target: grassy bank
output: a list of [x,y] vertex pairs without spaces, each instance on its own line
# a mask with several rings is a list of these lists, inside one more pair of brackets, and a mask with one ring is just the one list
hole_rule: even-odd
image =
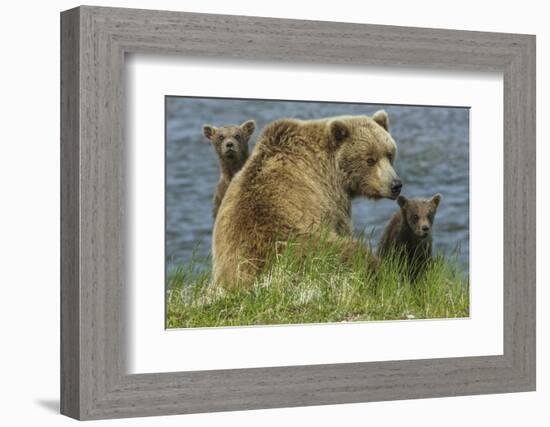
[[454,257],[437,256],[426,272],[412,284],[398,257],[390,257],[382,261],[376,274],[372,273],[361,253],[354,254],[349,263],[341,263],[339,247],[325,242],[305,256],[297,256],[292,244],[275,259],[270,269],[262,274],[249,290],[225,291],[220,288],[210,286],[209,260],[194,260],[187,265],[176,268],[168,277],[167,306],[167,327],[172,328],[339,322],[378,320],[445,318],[467,317],[469,313],[469,283]]

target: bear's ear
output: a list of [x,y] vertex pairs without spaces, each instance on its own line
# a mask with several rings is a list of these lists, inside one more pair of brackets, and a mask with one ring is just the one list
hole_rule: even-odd
[[251,136],[255,130],[256,126],[255,121],[253,120],[248,120],[240,125],[240,127],[246,136],[247,138]]
[[387,131],[389,131],[389,119],[388,115],[385,110],[380,110],[376,112],[375,112],[373,116],[372,115],[373,120]]
[[205,124],[203,127],[203,133],[206,138],[210,140],[211,140],[217,129],[211,125]]
[[403,208],[407,205],[408,201],[408,199],[404,196],[400,195],[399,197],[398,195],[397,201],[398,205],[402,208]]
[[439,205],[442,197],[440,193],[436,193],[430,200],[430,201],[435,208],[437,208]]
[[337,119],[332,121],[329,125],[330,140],[332,148],[337,148],[349,135],[349,129],[347,125],[342,121]]

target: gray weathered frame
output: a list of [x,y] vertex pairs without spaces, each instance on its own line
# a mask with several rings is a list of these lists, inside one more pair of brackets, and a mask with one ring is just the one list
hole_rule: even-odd
[[[91,7],[84,6],[61,13],[61,413],[80,419],[92,419],[299,406],[475,394],[528,391],[535,389],[535,36],[528,35],[476,32],[157,11]],[[206,371],[127,375],[125,368],[125,290],[126,266],[124,97],[124,54],[138,52],[327,64],[412,66],[464,70],[502,71],[504,79],[504,355],[494,356]]]

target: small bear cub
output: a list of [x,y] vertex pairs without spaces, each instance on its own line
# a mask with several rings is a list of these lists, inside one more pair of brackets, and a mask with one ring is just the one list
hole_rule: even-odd
[[431,259],[432,251],[432,235],[431,231],[437,209],[441,200],[441,194],[437,193],[431,199],[408,199],[402,195],[398,197],[397,202],[400,208],[391,218],[385,228],[379,244],[378,252],[380,257],[384,257],[391,249],[395,250],[406,259],[413,280],[424,270]]
[[249,140],[254,131],[256,126],[254,120],[249,120],[239,125],[230,125],[219,127],[218,128],[207,124],[203,126],[203,134],[210,142],[214,147],[219,160],[220,172],[220,176],[214,196],[213,201],[213,217],[215,220],[219,208],[228,187],[232,179],[235,175],[243,166],[248,158],[249,152]]

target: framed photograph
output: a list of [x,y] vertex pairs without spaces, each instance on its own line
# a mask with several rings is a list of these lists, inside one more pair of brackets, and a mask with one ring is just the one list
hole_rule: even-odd
[[[469,317],[469,107],[377,105],[329,102],[166,96],[165,230],[167,289],[167,328],[204,327]],[[363,189],[359,182],[339,185],[346,177],[344,151],[328,149],[316,153],[313,162],[307,158],[320,147],[319,132],[330,141],[330,125],[359,128],[356,138],[350,135],[341,142],[353,160],[363,158],[356,173],[366,176]],[[270,139],[269,132],[295,125],[297,141],[281,145],[286,136]],[[282,227],[293,228],[287,237],[276,233]],[[325,197],[334,204],[322,212]],[[213,261],[222,265],[223,271],[213,271]],[[223,244],[236,246],[225,254]],[[254,243],[251,253],[244,253],[244,248]],[[369,257],[381,263],[375,269]],[[267,243],[265,248],[257,248],[258,241]],[[252,212],[262,209],[262,214],[255,217]],[[263,130],[254,139],[256,127]],[[362,198],[380,202],[367,204]],[[278,147],[272,156],[271,143]],[[315,177],[324,161],[321,176]],[[329,169],[332,161],[339,168]],[[211,247],[216,238],[216,253]],[[233,273],[240,277],[230,280]]]
[[61,13],[61,413],[81,420],[314,405],[535,390],[535,36],[82,6]]

